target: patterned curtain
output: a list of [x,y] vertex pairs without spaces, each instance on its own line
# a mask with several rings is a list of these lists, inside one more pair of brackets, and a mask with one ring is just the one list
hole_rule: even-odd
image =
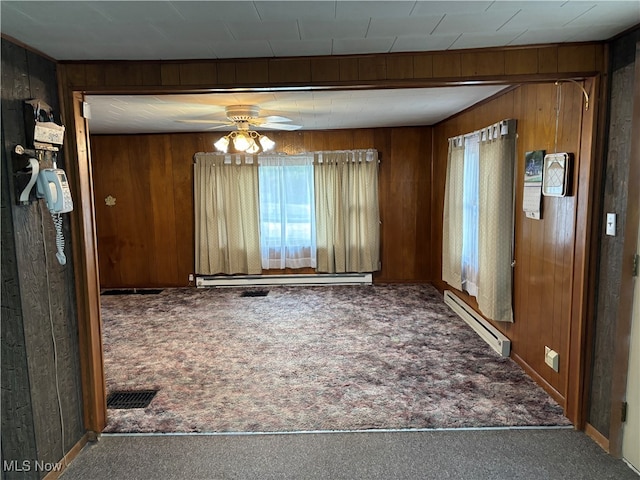
[[378,158],[376,150],[354,150],[350,151],[316,152],[314,156],[314,170],[316,203],[317,261],[317,271],[331,273],[362,272],[372,272],[380,269],[380,225],[378,195]]
[[195,252],[196,274],[260,274],[262,270],[261,263],[258,188],[258,164],[252,156],[199,153],[195,155],[194,176],[195,234]]
[[479,226],[478,253],[478,306],[483,315],[496,321],[513,322],[512,299],[512,273],[514,217],[514,186],[516,129],[514,119],[491,126],[483,131],[480,143]]
[[449,145],[444,204],[443,223],[442,268],[442,279],[455,289],[462,290],[462,262],[463,240],[463,196],[464,174],[464,137],[449,138]]

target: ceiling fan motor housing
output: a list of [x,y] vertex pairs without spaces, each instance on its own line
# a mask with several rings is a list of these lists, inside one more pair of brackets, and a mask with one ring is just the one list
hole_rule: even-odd
[[226,107],[226,114],[228,119],[236,123],[241,122],[247,122],[258,117],[260,110],[258,107],[249,105],[232,105]]

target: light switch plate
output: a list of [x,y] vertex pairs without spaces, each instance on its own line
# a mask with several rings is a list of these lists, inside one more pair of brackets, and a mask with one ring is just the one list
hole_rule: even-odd
[[616,231],[617,215],[614,213],[607,213],[606,224],[606,235],[610,236],[614,236],[616,235]]

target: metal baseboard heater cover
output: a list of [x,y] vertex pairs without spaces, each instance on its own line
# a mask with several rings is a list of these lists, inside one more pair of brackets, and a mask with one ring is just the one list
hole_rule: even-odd
[[444,302],[477,333],[485,342],[499,354],[504,357],[510,356],[510,340],[470,307],[461,299],[450,290],[444,292]]
[[214,287],[258,286],[297,285],[302,286],[325,285],[372,285],[372,273],[355,273],[353,274],[301,274],[279,275],[215,275],[211,276],[203,275],[198,275],[196,279],[196,284],[197,288]]

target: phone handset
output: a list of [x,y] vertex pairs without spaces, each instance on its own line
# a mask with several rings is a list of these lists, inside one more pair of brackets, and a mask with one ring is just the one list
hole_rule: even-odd
[[73,210],[73,203],[70,190],[65,172],[61,169],[54,168],[52,169],[42,169],[38,175],[37,184],[37,196],[45,199],[47,206],[51,213],[56,233],[56,243],[57,251],[56,256],[60,264],[66,264],[66,257],[64,253],[64,238],[62,232],[62,220],[61,213],[66,213]]
[[63,169],[41,169],[37,181],[37,189],[38,197],[45,198],[48,209],[53,213],[65,213],[73,210],[73,203],[66,175]]

